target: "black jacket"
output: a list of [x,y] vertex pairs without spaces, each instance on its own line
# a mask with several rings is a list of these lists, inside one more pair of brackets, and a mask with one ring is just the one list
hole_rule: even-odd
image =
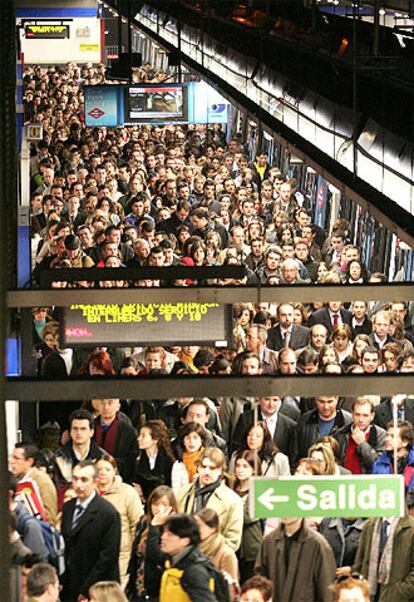
[[330,545],[335,557],[337,567],[353,566],[363,526],[365,521],[361,518],[356,519],[353,523],[347,525],[343,518],[324,518],[321,523],[318,530],[323,535]]
[[[374,424],[375,424],[386,430],[388,423],[392,421],[393,417],[391,401],[392,400],[388,399],[375,407],[374,411],[375,415],[374,420]],[[405,420],[410,421],[414,426],[414,398],[407,398],[404,403],[404,416]]]
[[144,451],[139,454],[135,467],[134,477],[133,481],[141,486],[145,499],[148,499],[149,495],[157,486],[162,485],[171,486],[171,473],[173,461],[166,455],[159,450],[157,454],[155,465],[153,470],[150,469],[149,459],[147,454]]
[[173,567],[184,571],[180,581],[182,587],[187,594],[192,602],[218,602],[209,586],[210,574],[207,567],[210,561],[201,554],[198,546],[190,545],[179,556],[179,560],[173,564]]
[[372,331],[372,321],[367,317],[366,316],[363,322],[363,323],[359,325],[355,325],[351,324],[352,338],[356,338],[354,337],[359,334],[363,334],[370,335]]
[[[369,436],[367,441],[357,446],[357,451],[361,464],[362,474],[371,473],[373,464],[380,454],[385,449],[384,446],[386,433],[383,429],[375,425],[371,425]],[[348,446],[353,424],[351,423],[343,427],[336,432],[334,436],[338,441],[340,446],[338,463],[344,467]]]
[[62,516],[62,532],[65,542],[65,555],[66,571],[62,579],[63,584],[62,601],[74,602],[80,594],[87,598],[89,588],[95,583],[102,580],[110,580],[119,581],[119,556],[121,532],[120,515],[111,503],[102,498],[97,493],[90,503],[78,522],[74,529],[72,529],[72,521],[76,505],[77,499],[73,499],[64,504]]
[[[320,435],[318,427],[319,419],[319,414],[317,408],[303,415],[296,428],[292,467],[294,468],[301,457],[307,457],[309,448],[319,439]],[[352,418],[351,414],[343,410],[337,410],[334,425],[330,435],[335,436],[338,430],[352,422]]]
[[132,546],[131,556],[128,567],[129,580],[125,591],[130,601],[134,602],[143,598],[138,594],[136,586],[136,580],[139,563],[143,559],[144,563],[144,582],[145,594],[152,598],[158,598],[162,574],[167,556],[160,551],[161,527],[150,525],[148,526],[147,539],[141,559],[137,551],[141,539],[146,531],[147,523],[145,517],[142,517],[138,523],[136,528],[135,537]]

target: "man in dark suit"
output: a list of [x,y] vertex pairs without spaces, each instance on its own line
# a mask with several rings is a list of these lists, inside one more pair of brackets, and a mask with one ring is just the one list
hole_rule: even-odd
[[284,347],[289,347],[294,350],[306,347],[309,343],[310,337],[310,332],[308,327],[294,324],[294,309],[292,305],[285,303],[279,305],[278,310],[278,325],[268,330],[267,346],[271,349],[278,351]]
[[[296,424],[292,419],[281,413],[282,402],[281,397],[263,397],[258,399],[257,417],[257,421],[264,421],[267,425],[274,441],[281,452],[287,455],[290,459]],[[233,434],[232,441],[233,450],[238,449],[242,449],[245,442],[245,437],[247,430],[255,421],[255,410],[250,410],[243,413],[240,417]]]
[[378,349],[382,349],[385,344],[392,342],[401,345],[401,341],[390,335],[390,331],[391,325],[389,312],[385,311],[380,311],[373,317],[372,324],[372,332],[369,338],[370,338],[371,345]]
[[408,421],[414,425],[414,398],[403,395],[398,395],[387,399],[375,407],[374,412],[375,413],[374,420],[374,424],[375,424],[386,430],[388,425],[393,419],[393,399],[397,406],[397,419],[403,421]]
[[79,463],[73,470],[72,484],[77,497],[64,504],[62,516],[62,532],[65,542],[65,572],[62,578],[63,585],[62,602],[87,602],[89,588],[98,581],[105,580],[119,581],[119,558],[121,531],[120,515],[111,503],[100,497],[96,490],[97,486],[97,466],[87,460]]
[[323,324],[327,329],[330,334],[335,326],[343,324],[347,324],[352,328],[352,313],[342,307],[342,302],[331,301],[324,307],[311,314],[308,320],[308,326],[310,327],[316,324]]

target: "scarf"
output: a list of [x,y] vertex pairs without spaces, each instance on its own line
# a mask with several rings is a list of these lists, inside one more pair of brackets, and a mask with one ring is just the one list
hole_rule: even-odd
[[95,423],[95,439],[97,444],[113,456],[115,456],[116,442],[117,444],[118,427],[119,421],[117,417],[116,417],[110,425],[104,425],[99,418]]
[[194,490],[194,498],[193,513],[197,512],[206,506],[210,497],[213,493],[220,485],[222,481],[222,476],[217,481],[208,485],[204,487],[200,487],[198,482],[196,482]]
[[224,537],[221,533],[213,533],[204,540],[200,542],[200,549],[203,554],[204,555],[211,558],[214,564],[215,558],[222,548],[225,543]]
[[190,452],[184,451],[182,455],[182,459],[188,473],[189,479],[189,483],[193,482],[197,471],[197,467],[196,463],[201,453],[201,449],[195,452]]
[[378,584],[388,584],[391,570],[392,555],[394,536],[395,531],[398,524],[399,518],[390,519],[390,521],[388,537],[383,551],[380,558],[380,541],[382,520],[377,520],[374,527],[371,543],[370,554],[370,558],[368,568],[368,580],[370,588],[371,596],[375,595],[378,588]]

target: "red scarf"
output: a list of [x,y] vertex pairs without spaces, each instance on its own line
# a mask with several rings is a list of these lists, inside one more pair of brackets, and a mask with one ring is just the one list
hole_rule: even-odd
[[104,449],[113,456],[115,456],[115,452],[119,421],[117,416],[115,418],[108,428],[104,432],[101,422],[98,417],[95,428],[95,439],[97,444]]

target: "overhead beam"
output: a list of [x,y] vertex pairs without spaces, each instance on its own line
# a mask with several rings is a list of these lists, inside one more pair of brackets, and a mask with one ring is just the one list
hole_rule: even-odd
[[97,398],[167,399],[179,397],[230,397],[287,396],[337,395],[350,397],[369,394],[387,396],[403,393],[414,394],[414,374],[391,375],[387,374],[373,375],[323,375],[261,376],[250,377],[236,376],[185,376],[104,378],[100,377],[90,378],[73,378],[50,380],[39,378],[9,378],[5,388],[9,399],[32,401],[68,401]]
[[388,284],[342,285],[338,284],[261,286],[257,287],[246,286],[147,288],[72,289],[32,290],[21,290],[9,291],[7,295],[7,307],[22,307],[49,306],[65,307],[74,304],[110,304],[180,302],[211,302],[229,304],[250,302],[257,303],[266,301],[277,303],[299,301],[304,303],[336,301],[348,302],[356,299],[364,301],[380,300],[385,301],[401,301],[414,300],[414,283],[386,283]]

